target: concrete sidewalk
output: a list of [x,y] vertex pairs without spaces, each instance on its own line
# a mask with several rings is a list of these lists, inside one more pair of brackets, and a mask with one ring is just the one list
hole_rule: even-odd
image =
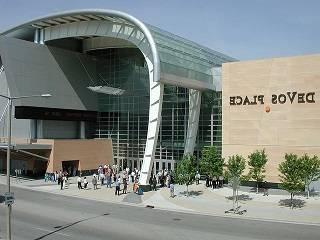
[[[320,226],[320,196],[308,198],[301,196],[295,197],[296,208],[292,209],[289,205],[290,201],[290,196],[283,191],[277,191],[277,193],[264,196],[260,193],[250,192],[250,188],[242,188],[239,191],[239,202],[240,210],[247,210],[243,215],[239,215],[231,213],[224,212],[232,208],[232,189],[228,187],[217,189],[206,188],[203,183],[196,185],[189,186],[189,196],[186,195],[186,186],[175,185],[175,198],[170,198],[170,189],[166,188],[158,189],[157,191],[145,192],[144,195],[138,195],[132,192],[132,183],[129,184],[127,194],[115,195],[115,187],[110,189],[99,185],[99,190],[93,190],[90,177],[87,177],[89,184],[89,189],[85,190],[78,190],[76,182],[76,178],[70,178],[69,183],[69,187],[60,191],[60,186],[56,183],[46,182],[39,180],[21,179],[17,181],[14,177],[11,180],[12,186],[15,186],[40,191],[100,201],[132,205],[142,207],[149,205],[154,207],[160,209],[210,215],[257,219],[263,219],[269,221],[279,221],[309,224],[316,224]],[[0,174],[0,184],[6,184],[6,177]]]

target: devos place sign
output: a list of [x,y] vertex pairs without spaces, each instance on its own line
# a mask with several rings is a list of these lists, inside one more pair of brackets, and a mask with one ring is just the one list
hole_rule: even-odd
[[[272,104],[299,103],[315,103],[315,92],[309,92],[305,93],[297,92],[285,92],[287,93],[276,94],[272,94],[271,98],[271,102]],[[255,95],[251,96],[231,96],[230,99],[230,105],[255,105],[260,104],[260,105],[264,104],[265,96],[263,95]]]

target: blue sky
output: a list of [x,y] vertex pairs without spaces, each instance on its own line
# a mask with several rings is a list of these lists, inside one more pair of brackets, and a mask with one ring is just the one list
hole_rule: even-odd
[[147,23],[151,24],[178,35],[194,41],[210,48],[224,53],[241,60],[255,59],[320,53],[320,33],[319,29],[320,23],[320,0],[314,0],[198,0],[159,0],[155,1],[149,0],[0,0],[0,31],[7,29],[12,26],[40,16],[64,10],[91,8],[102,8],[120,10],[128,13]]

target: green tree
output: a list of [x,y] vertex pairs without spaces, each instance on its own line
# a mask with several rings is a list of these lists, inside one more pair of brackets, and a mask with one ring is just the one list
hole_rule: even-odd
[[311,157],[306,154],[299,159],[302,162],[303,166],[303,176],[305,183],[305,189],[307,189],[307,196],[309,199],[310,191],[310,185],[312,181],[318,181],[316,180],[320,179],[320,160],[317,156]]
[[195,157],[191,155],[187,155],[183,157],[183,159],[178,162],[177,167],[175,173],[175,178],[178,183],[184,185],[186,185],[187,189],[187,195],[189,196],[188,186],[192,184],[193,183],[195,179],[196,171]]
[[281,174],[279,175],[280,179],[281,182],[280,187],[286,190],[290,193],[291,197],[291,205],[293,208],[293,198],[295,193],[299,192],[304,190],[305,184],[304,163],[300,160],[296,154],[286,154],[285,157],[285,161],[280,164],[278,168]]
[[223,175],[223,169],[224,161],[218,153],[216,148],[215,146],[211,146],[209,147],[205,147],[202,151],[202,157],[200,163],[200,169],[201,173],[206,174],[212,176],[219,176]]
[[240,178],[243,173],[244,170],[246,165],[245,160],[242,156],[238,155],[234,155],[230,157],[229,157],[227,165],[229,179],[230,177],[231,179],[235,177]]
[[236,155],[234,155],[228,158],[227,168],[227,172],[228,178],[232,181],[233,191],[233,208],[235,211],[235,203],[238,202],[238,192],[237,190],[239,186],[240,180],[241,175],[242,175],[246,165],[245,160],[242,156]]
[[263,180],[265,177],[266,176],[262,174],[265,173],[265,166],[268,160],[267,155],[265,152],[264,148],[262,151],[257,150],[249,155],[248,157],[249,159],[248,164],[250,169],[249,172],[249,176],[256,181],[256,190],[258,194],[258,183],[263,181]]

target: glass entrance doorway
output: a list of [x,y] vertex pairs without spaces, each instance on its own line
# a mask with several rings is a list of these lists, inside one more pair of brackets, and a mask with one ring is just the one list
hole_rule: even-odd
[[78,173],[79,164],[79,160],[71,160],[67,161],[62,161],[62,166],[63,172],[67,172],[69,176],[76,176]]

